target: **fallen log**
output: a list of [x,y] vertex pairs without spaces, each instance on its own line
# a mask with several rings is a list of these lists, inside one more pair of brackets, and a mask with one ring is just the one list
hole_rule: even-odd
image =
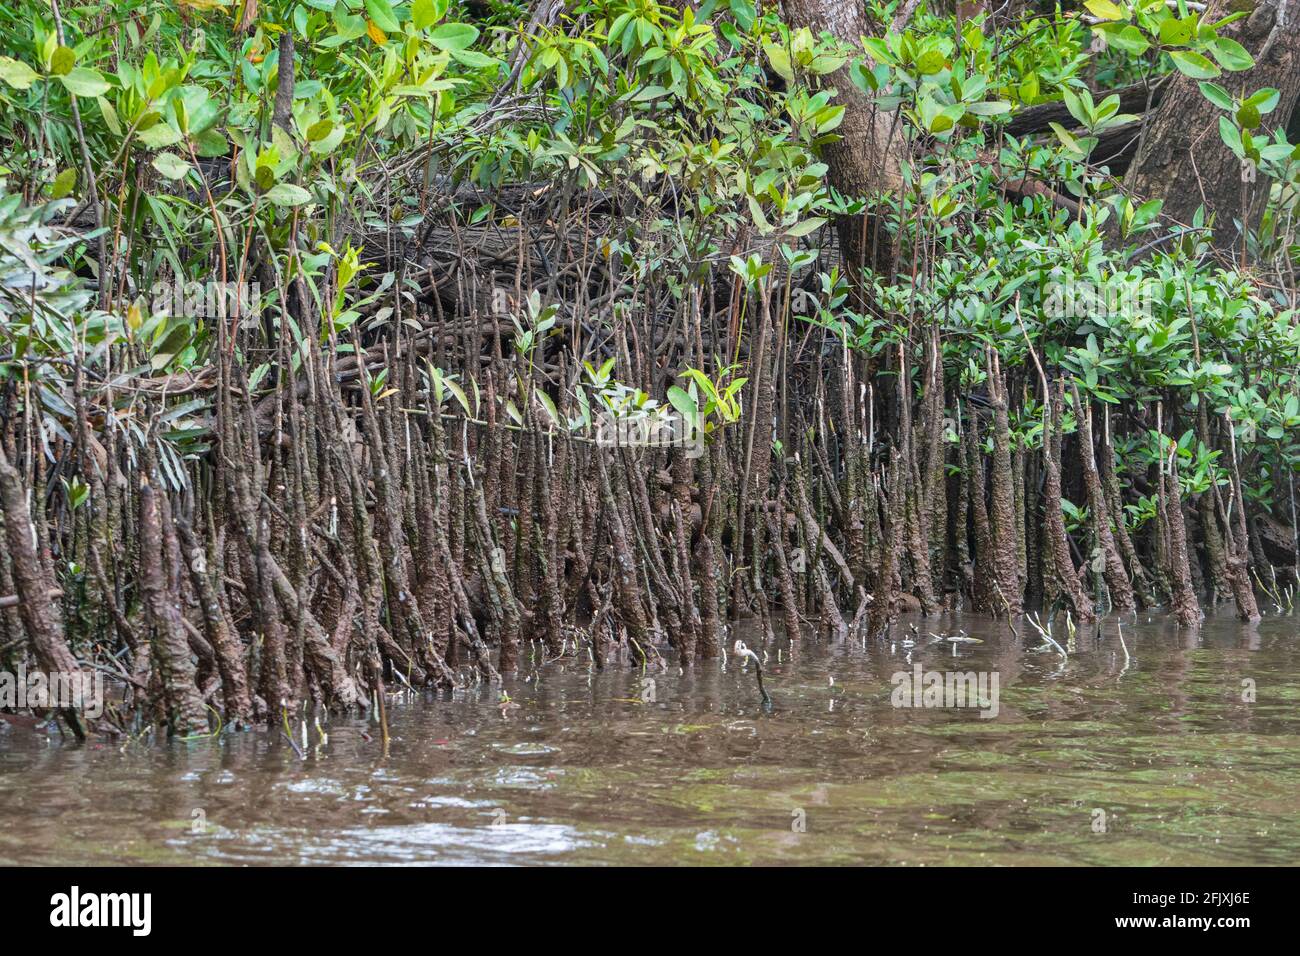
[[[1018,137],[1049,131],[1053,121],[1068,129],[1078,127],[1079,123],[1070,112],[1064,101],[1052,101],[1023,109],[1016,113],[1003,129],[1007,134]],[[1168,85],[1167,78],[1162,78],[1149,87],[1143,83],[1113,90],[1099,90],[1091,91],[1094,101],[1100,102],[1109,96],[1118,95],[1120,99],[1119,112],[1141,114],[1149,108],[1157,108]]]

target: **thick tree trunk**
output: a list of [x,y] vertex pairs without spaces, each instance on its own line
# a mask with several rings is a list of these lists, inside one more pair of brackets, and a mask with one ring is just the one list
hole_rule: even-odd
[[[66,641],[62,618],[49,594],[55,590],[52,578],[41,560],[34,543],[36,538],[28,505],[29,495],[18,471],[11,464],[0,442],[0,512],[3,516],[3,542],[7,550],[17,594],[19,615],[39,665],[50,679],[56,675],[79,676],[82,670]],[[79,715],[70,706],[60,712],[77,739],[85,739],[85,729]]]
[[[835,102],[845,107],[844,118],[836,133],[842,138],[826,147],[823,154],[828,166],[828,179],[833,187],[850,198],[897,192],[903,183],[900,162],[904,147],[901,124],[896,113],[879,112],[869,96],[854,84],[850,75],[850,62],[826,78],[836,91]],[[865,4],[838,0],[784,0],[783,5],[787,20],[793,28],[807,28],[816,36],[826,31],[865,57],[859,39],[873,32],[866,19]],[[873,235],[871,223],[861,216],[846,218],[838,225],[845,259],[851,266],[869,265],[881,258],[891,245],[886,234]]]
[[1171,579],[1172,609],[1181,627],[1199,626],[1202,615],[1191,577],[1185,519],[1182,506],[1181,484],[1178,475],[1177,452],[1172,447],[1166,462],[1167,472],[1162,479],[1162,485],[1167,491],[1160,498],[1169,538],[1169,575]]
[[153,646],[161,681],[168,725],[172,733],[184,736],[203,734],[208,728],[204,703],[196,686],[195,672],[177,594],[170,585],[165,567],[163,537],[157,491],[147,479],[142,479],[138,498],[141,551],[139,558],[139,576],[141,596],[153,634]]
[[1096,619],[1092,600],[1084,590],[1070,554],[1069,539],[1065,527],[1062,500],[1061,448],[1062,444],[1061,416],[1064,404],[1063,382],[1058,380],[1052,391],[1048,392],[1048,419],[1050,426],[1044,430],[1044,461],[1046,473],[1044,491],[1044,518],[1049,567],[1053,568],[1056,585],[1068,601],[1080,623],[1089,623]]
[[1023,596],[1020,579],[1016,521],[1015,493],[1010,442],[1007,387],[996,352],[988,350],[986,359],[988,371],[987,385],[993,413],[993,448],[990,505],[993,555],[990,564],[996,583],[997,599],[995,610],[1012,619],[1021,615],[1023,608]]
[[[1241,248],[1241,237],[1234,220],[1244,221],[1248,229],[1258,225],[1270,187],[1266,177],[1258,175],[1253,182],[1243,182],[1241,162],[1220,139],[1219,118],[1224,112],[1211,104],[1200,91],[1198,82],[1178,73],[1168,85],[1159,109],[1149,118],[1138,153],[1126,176],[1126,188],[1144,198],[1162,198],[1164,215],[1188,225],[1200,204],[1215,215],[1213,239],[1218,248]],[[1267,86],[1279,90],[1279,103],[1253,134],[1258,141],[1275,127],[1286,125],[1300,95],[1300,11],[1288,8],[1289,0],[1257,0],[1250,15],[1223,28],[1220,34],[1237,40],[1257,59],[1253,69],[1223,75],[1214,81],[1239,99]],[[1211,23],[1239,8],[1242,0],[1215,0],[1203,20]]]
[[1104,574],[1114,609],[1125,613],[1135,611],[1136,605],[1132,585],[1117,545],[1112,523],[1123,524],[1123,515],[1112,516],[1095,459],[1093,421],[1091,403],[1085,405],[1081,400],[1076,386],[1072,392],[1078,425],[1080,458],[1096,539],[1104,559]]

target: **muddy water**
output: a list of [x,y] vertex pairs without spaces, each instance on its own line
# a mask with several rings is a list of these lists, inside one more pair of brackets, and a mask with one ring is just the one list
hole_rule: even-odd
[[[487,688],[392,703],[392,752],[384,759],[373,723],[334,720],[322,745],[313,729],[304,758],[272,733],[227,734],[220,741],[78,747],[0,723],[0,863],[477,863],[1280,864],[1300,862],[1300,631],[1290,616],[1243,628],[1225,617],[1212,620],[1194,636],[1156,617],[1094,634],[1076,634],[1067,661],[1036,638],[976,619],[923,621],[913,647],[905,622],[882,644],[747,641],[766,653],[772,711],[761,708],[752,671],[733,660],[688,671],[537,662],[507,688],[517,707],[502,709]],[[892,673],[972,671],[998,676],[998,714],[985,719],[978,708],[892,707]],[[983,643],[931,642],[960,628]],[[1255,703],[1242,700],[1247,681],[1254,681]]]

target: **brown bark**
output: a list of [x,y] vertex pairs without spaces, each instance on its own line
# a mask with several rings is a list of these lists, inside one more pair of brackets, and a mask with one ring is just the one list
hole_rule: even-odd
[[[878,111],[870,97],[853,83],[847,63],[827,78],[837,92],[835,101],[846,108],[843,121],[837,130],[840,140],[824,149],[830,184],[847,197],[863,197],[897,192],[903,183],[900,162],[905,146],[898,114]],[[859,54],[863,54],[860,38],[871,34],[864,4],[832,0],[784,0],[783,6],[789,23],[796,28],[806,27],[816,36],[826,31]],[[870,265],[869,250],[888,246],[887,236],[869,236],[869,228],[863,217],[846,217],[839,225],[846,261],[852,266]]]
[[1014,482],[1011,463],[1007,390],[996,351],[988,353],[988,383],[990,402],[993,408],[993,451],[990,500],[993,554],[990,564],[997,583],[997,598],[994,606],[996,613],[1004,613],[1009,617],[1019,617],[1023,609],[1016,530]]
[[1167,473],[1162,483],[1165,490],[1162,500],[1162,509],[1168,532],[1169,548],[1169,574],[1171,579],[1173,611],[1180,625],[1186,627],[1198,625],[1202,617],[1201,610],[1194,591],[1189,563],[1185,518],[1183,513],[1180,482],[1178,477],[1177,450],[1176,446],[1171,449],[1167,459]]
[[[683,449],[674,449],[671,470],[671,517],[676,570],[685,603],[686,628],[680,654],[684,667],[693,662],[702,626],[700,611],[696,601],[691,562],[689,519],[693,509],[691,488],[694,478],[692,462]],[[775,544],[779,552],[782,544],[778,538]],[[792,640],[797,636],[797,632],[790,635]],[[782,551],[779,558],[785,559]]]
[[295,82],[293,29],[284,29],[280,35],[278,47],[277,70],[277,84],[273,112],[273,123],[292,135],[292,104]]
[[184,736],[204,733],[208,730],[205,709],[195,682],[195,670],[175,592],[168,587],[157,493],[148,479],[142,479],[139,491],[140,527],[139,581],[144,604],[152,627],[154,654],[161,680],[169,727],[172,733]]
[[1080,456],[1096,540],[1104,558],[1104,572],[1113,607],[1120,612],[1132,612],[1136,607],[1132,585],[1120,555],[1112,525],[1113,521],[1103,489],[1095,457],[1093,442],[1093,421],[1091,405],[1083,405],[1076,386],[1073,393],[1078,429]]
[[868,622],[868,635],[877,636],[895,621],[901,592],[900,570],[906,539],[906,488],[908,444],[905,440],[903,450],[895,449],[891,457],[889,489],[885,511],[885,537]]
[[[1248,570],[1249,538],[1245,521],[1244,502],[1240,496],[1238,478],[1234,457],[1234,466],[1229,484],[1230,500],[1233,505],[1231,518],[1222,491],[1216,483],[1207,497],[1213,501],[1212,523],[1220,522],[1223,533],[1221,537],[1226,569],[1227,582],[1233,595],[1239,620],[1249,623],[1261,618]],[[1206,422],[1203,429],[1208,437],[1208,422],[1202,405],[1202,421]]]
[[[821,627],[840,638],[847,633],[847,628],[835,598],[834,591],[821,563],[819,546],[808,559],[809,567],[821,601]],[[804,526],[806,540],[810,549],[820,536],[824,544],[831,544],[822,530],[813,511],[802,474],[796,474],[795,480],[796,504]]]
[[[31,516],[27,506],[28,496],[18,471],[11,465],[0,440],[0,507],[3,511],[5,543],[8,549],[12,576],[18,599],[18,614],[38,662],[47,675],[61,674],[78,675],[81,670],[66,641],[62,619],[49,595],[56,588],[34,547]],[[84,739],[85,731],[80,717],[70,708],[62,712],[65,721],[78,739]]]
[[[957,408],[957,423],[962,430],[957,451],[960,468],[955,480],[957,495],[956,509],[953,518],[953,560],[961,593],[968,599],[974,601],[973,565],[970,548],[970,506],[971,482],[969,476],[971,471],[969,450],[972,424],[966,424],[963,429],[960,402]],[[948,490],[945,483],[944,494]]]
[[968,486],[968,497],[971,514],[973,557],[971,564],[972,598],[974,610],[992,613],[998,603],[993,553],[994,546],[985,488],[985,478],[980,436],[980,423],[978,411],[972,405],[964,443],[966,471],[964,478]]
[[1096,617],[1092,601],[1081,586],[1078,573],[1070,556],[1069,541],[1065,528],[1062,506],[1061,463],[1061,431],[1060,422],[1063,403],[1063,383],[1058,381],[1048,397],[1050,412],[1048,416],[1049,426],[1044,428],[1044,454],[1046,475],[1044,491],[1044,502],[1046,545],[1056,584],[1066,596],[1080,624],[1091,621]]
[[[1253,183],[1243,183],[1241,162],[1221,140],[1218,121],[1223,112],[1205,99],[1197,81],[1178,73],[1169,83],[1159,109],[1148,121],[1137,155],[1126,176],[1126,189],[1145,199],[1158,198],[1164,200],[1163,215],[1188,225],[1199,205],[1216,215],[1212,240],[1221,248],[1241,247],[1242,240],[1233,219],[1243,220],[1248,230],[1258,225],[1269,191],[1269,179],[1260,174]],[[1285,127],[1300,95],[1300,15],[1288,6],[1289,0],[1246,0],[1249,15],[1221,29],[1221,34],[1239,41],[1257,60],[1249,71],[1226,72],[1214,81],[1239,98],[1265,87],[1279,89],[1279,103],[1255,134],[1257,140],[1274,127]],[[1201,19],[1209,24],[1242,7],[1239,0],[1215,0]]]
[[637,563],[621,508],[615,498],[605,454],[597,450],[596,457],[602,497],[606,510],[613,552],[612,556],[615,573],[616,603],[620,620],[627,629],[629,638],[640,648],[638,657],[642,659],[653,633],[642,598],[642,591],[637,575]]
[[1114,535],[1117,546],[1125,562],[1134,591],[1135,601],[1143,607],[1151,606],[1152,602],[1151,592],[1152,584],[1145,568],[1140,561],[1126,524],[1124,506],[1116,465],[1114,448],[1110,440],[1110,418],[1108,408],[1104,416],[1100,450],[1101,454],[1100,471],[1104,493],[1113,522]]
[[944,383],[942,349],[937,326],[933,331],[927,359],[927,376],[924,402],[923,433],[925,450],[921,477],[922,513],[929,537],[928,545],[931,557],[930,566],[938,584],[942,589],[944,569],[947,563],[947,542],[948,504],[947,500]]
[[365,433],[369,439],[372,479],[378,506],[374,526],[378,532],[378,542],[387,559],[383,566],[382,577],[394,638],[419,660],[427,671],[440,672],[445,665],[432,644],[431,636],[410,581],[406,556],[407,548],[402,519],[403,515],[398,482],[393,474],[394,465],[387,450],[376,409],[367,386],[360,390]]
[[216,587],[209,573],[207,555],[194,534],[188,519],[181,517],[176,522],[176,528],[187,559],[185,563],[197,598],[206,636],[214,650],[221,679],[222,691],[226,709],[225,721],[236,726],[250,722],[252,715],[252,704],[238,636],[228,618]]
[[[454,621],[458,622],[475,654],[480,673],[490,680],[498,677],[497,669],[492,666],[486,653],[485,646],[472,613],[458,559],[454,556],[450,537],[444,523],[444,504],[451,496],[451,489],[444,488],[443,477],[445,471],[449,477],[448,483],[454,486],[458,483],[451,480],[451,466],[445,454],[445,435],[436,415],[433,420],[432,440],[435,456],[432,472],[435,507],[431,509],[434,519],[432,538],[437,557],[445,570],[451,592],[450,603]],[[499,664],[501,674],[512,672],[517,666],[518,642],[518,626],[513,631],[502,634]],[[444,662],[444,682],[453,677]]]
[[797,640],[802,634],[798,613],[795,587],[789,561],[786,556],[783,528],[783,522],[780,517],[768,513],[767,517],[769,540],[776,562],[776,575],[781,598],[784,626],[787,638],[792,641]]

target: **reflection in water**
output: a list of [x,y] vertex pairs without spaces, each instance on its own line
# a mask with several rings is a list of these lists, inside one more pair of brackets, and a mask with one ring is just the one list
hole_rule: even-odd
[[[219,743],[76,747],[0,722],[0,863],[533,863],[844,862],[936,865],[969,863],[1196,864],[1295,863],[1300,845],[1300,647],[1288,617],[1245,628],[1223,616],[1192,636],[1153,616],[1118,629],[1113,620],[1076,636],[1068,662],[1038,639],[980,619],[918,620],[915,638],[904,623],[882,643],[764,642],[756,632],[743,635],[761,655],[774,707],[763,711],[752,671],[741,672],[737,662],[646,671],[612,665],[599,673],[578,660],[545,664],[506,685],[518,708],[503,714],[491,687],[391,703],[392,742],[387,760],[366,720],[334,720],[325,745],[309,747],[305,761],[272,733],[230,734]],[[976,709],[896,709],[890,705],[892,673],[923,670],[997,672],[1001,698],[995,719],[981,719]],[[982,644],[933,641],[959,627]],[[1243,701],[1244,681],[1253,681],[1257,701]]]

